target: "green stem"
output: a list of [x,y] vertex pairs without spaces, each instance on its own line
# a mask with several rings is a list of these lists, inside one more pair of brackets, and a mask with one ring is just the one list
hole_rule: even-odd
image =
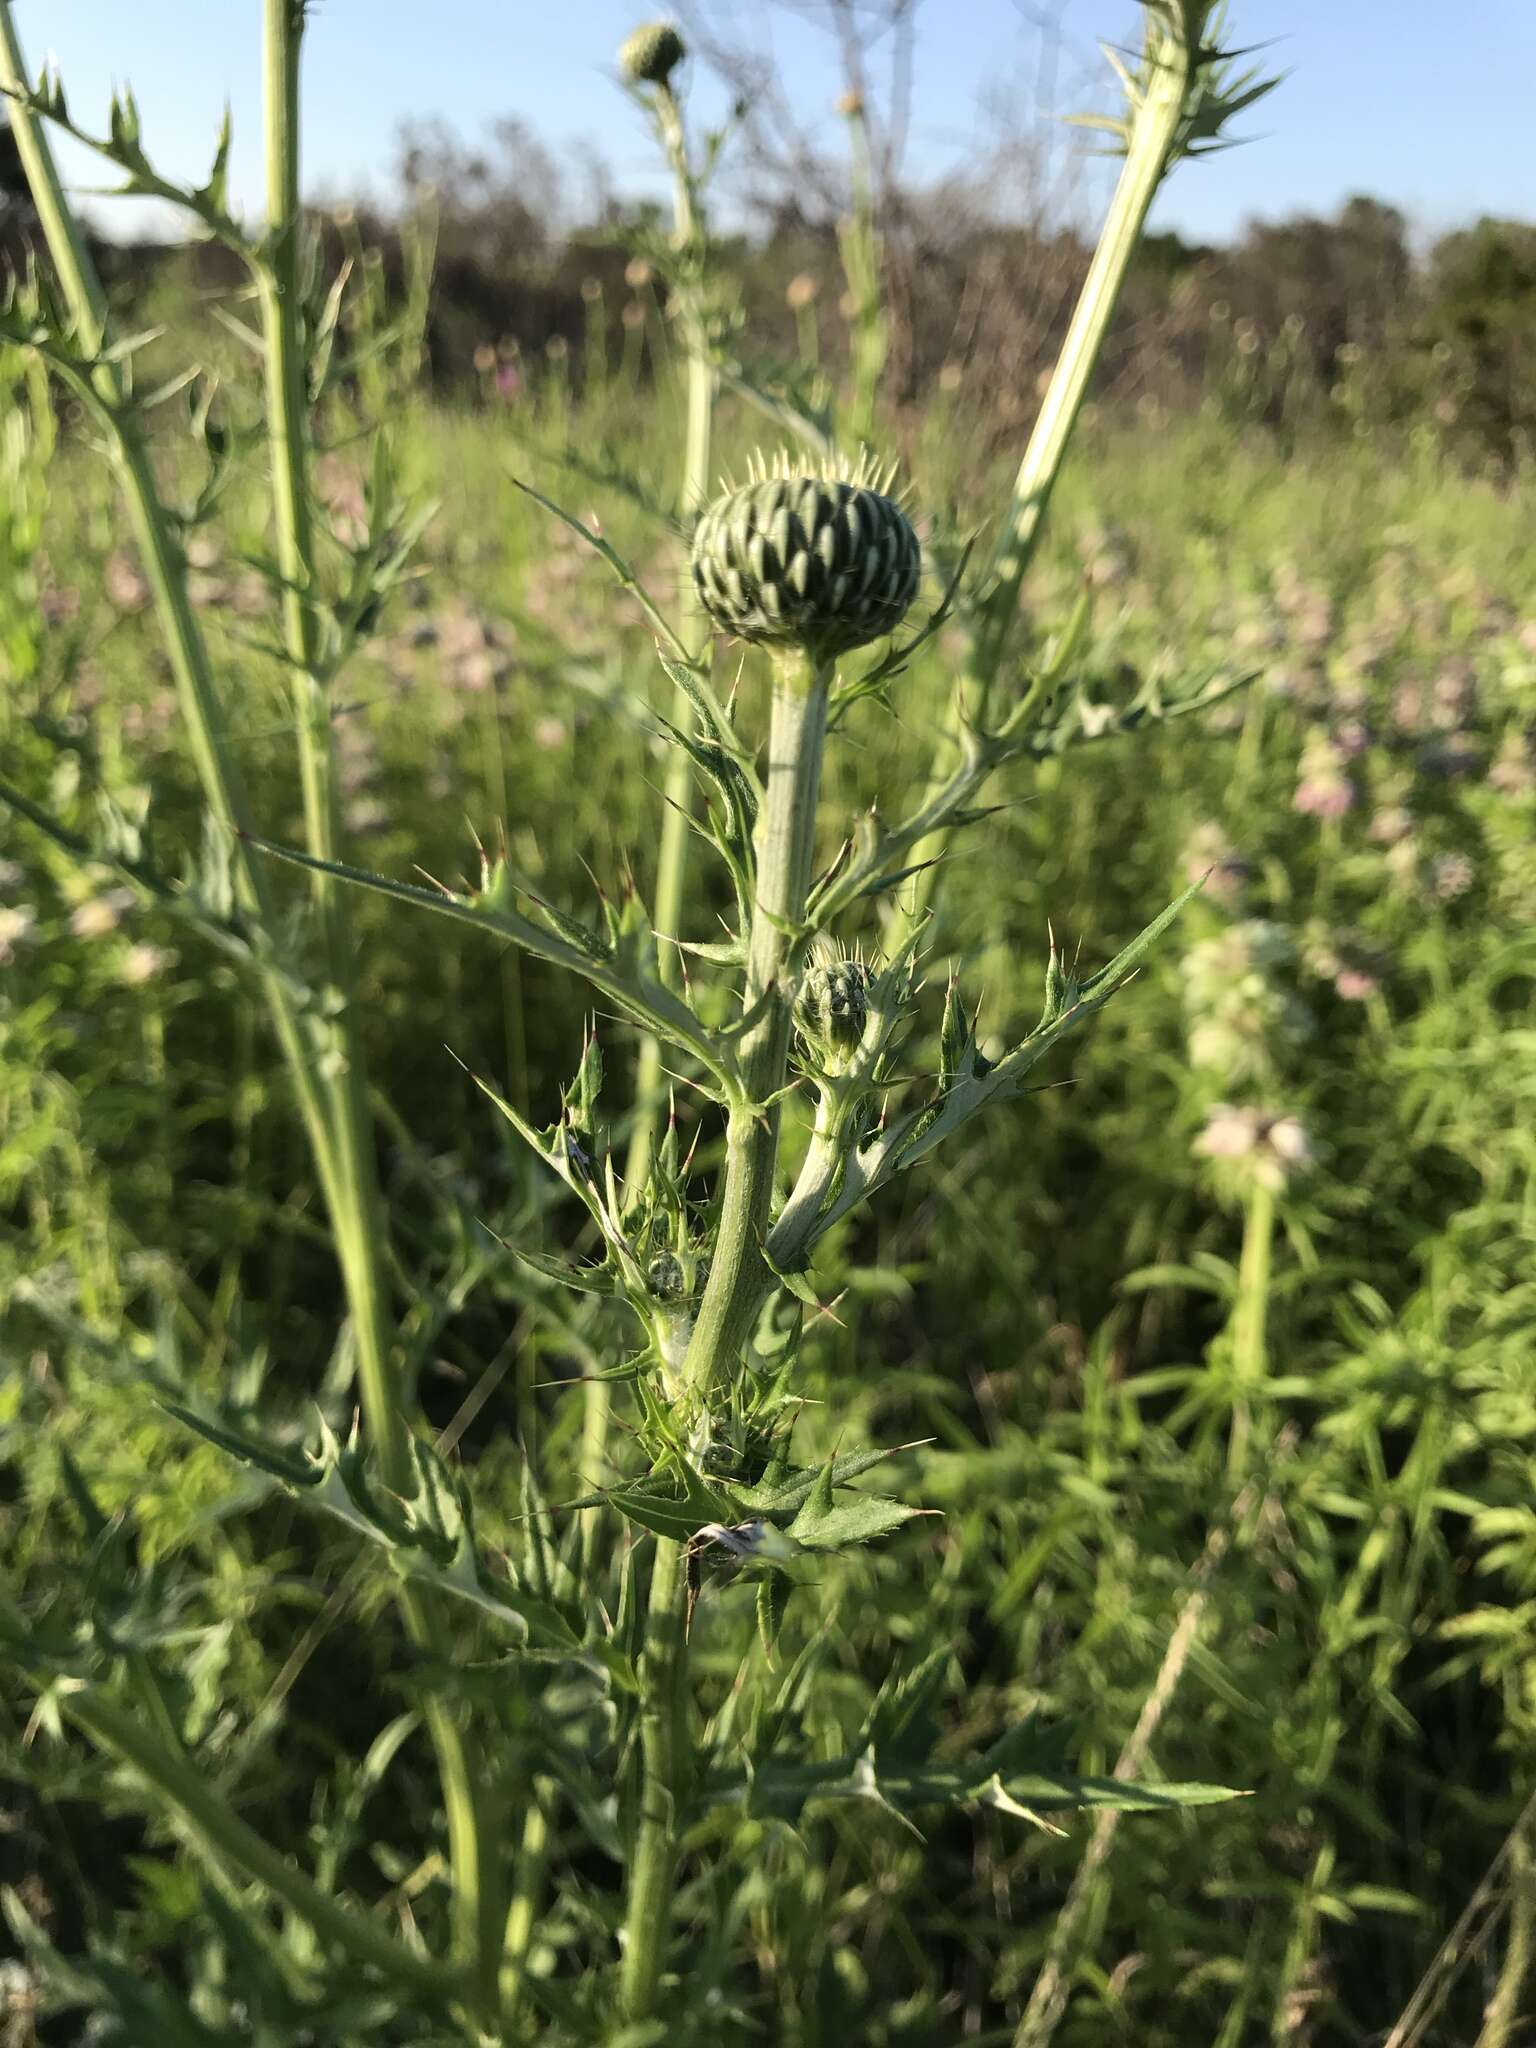
[[[946,749],[953,754],[960,742],[959,710],[963,699],[971,722],[983,724],[1017,619],[1019,591],[1042,535],[1046,513],[1152,202],[1165,174],[1194,76],[1196,55],[1183,36],[1163,31],[1149,16],[1143,70],[1147,85],[1132,119],[1124,165],[1048,389],[1025,450],[983,588],[966,674],[962,679]],[[921,926],[929,913],[950,834],[948,827],[918,845],[911,859],[928,863],[911,881],[907,901],[895,909],[887,933],[887,947],[896,950]]]
[[[665,986],[676,987],[681,957],[670,941],[680,935],[684,917],[694,780],[692,760],[682,747],[672,746],[668,759],[655,881],[653,924],[663,941],[658,950],[658,973]],[[686,522],[693,520],[708,496],[714,410],[718,379],[709,358],[697,288],[691,283],[680,295],[680,323],[686,356],[685,437],[680,505]],[[657,91],[655,115],[674,178],[674,244],[684,262],[702,262],[707,245],[707,231],[678,104],[665,83]],[[641,1039],[635,1073],[635,1119],[624,1170],[625,1187],[638,1193],[647,1179],[667,1110],[662,1047],[653,1033]],[[584,1390],[583,1471],[593,1476],[604,1470],[612,1403],[611,1384],[594,1374]],[[682,566],[685,624],[701,622],[685,558]],[[685,692],[678,687],[671,708],[672,723],[687,728],[695,715]],[[597,1539],[598,1517],[589,1514],[583,1530],[588,1546]]]
[[1168,166],[1194,73],[1195,53],[1181,36],[1166,34],[1149,22],[1145,64],[1146,92],[1134,115],[1123,168],[1045,397],[1024,454],[990,568],[976,667],[985,686],[994,680],[1017,609],[1018,592],[1038,544],[1049,503],[1150,209]]
[[[741,1039],[741,1063],[748,1100],[729,1115],[724,1194],[710,1273],[683,1368],[687,1401],[706,1410],[733,1373],[772,1281],[761,1251],[768,1229],[778,1147],[778,1097],[784,1085],[793,1010],[793,977],[803,942],[802,927],[811,876],[831,670],[793,655],[776,664],[764,798],[755,839],[757,891],[742,1012],[754,1020]],[[680,1816],[686,1802],[688,1672],[686,1567],[682,1546],[661,1538],[656,1546],[641,1667],[642,1803],[626,1909],[621,2001],[626,2017],[637,2021],[653,2015],[671,1915]]]
[[[340,835],[328,693],[321,671],[309,478],[310,444],[306,357],[302,324],[299,87],[304,11],[294,0],[265,0],[265,104],[268,228],[260,294],[267,374],[267,405],[278,562],[283,579],[283,628],[294,705],[307,849],[317,860],[336,861]],[[399,1389],[384,1260],[387,1240],[358,1013],[353,941],[338,884],[333,876],[312,870],[311,887],[329,980],[336,996],[340,1069],[327,1083],[336,1156],[332,1219],[352,1317],[363,1409],[385,1484],[400,1493],[414,1490],[410,1432]],[[476,1771],[459,1717],[444,1701],[433,1699],[425,1712],[442,1780],[452,1872],[455,1946],[461,1960],[478,1968],[483,1993],[494,2002],[500,1944],[492,1843],[482,1840]],[[448,1655],[449,1632],[436,1600],[420,1587],[401,1589],[402,1614],[413,1643],[436,1658]]]
[[1508,1930],[1505,1953],[1475,2048],[1515,2048],[1521,2029],[1521,2012],[1536,1950],[1536,1861],[1528,1835],[1518,1827],[1509,1844]]
[[[679,976],[679,954],[666,941],[678,935],[683,919],[693,787],[693,764],[682,747],[673,747],[669,756],[656,872],[653,924],[665,941],[659,949],[658,970],[664,985],[675,986]],[[686,352],[685,433],[681,507],[685,521],[692,521],[707,499],[717,376],[709,360],[697,285],[690,281],[679,295],[679,322]],[[656,118],[674,176],[674,245],[685,263],[701,263],[706,246],[706,230],[678,105],[665,84],[656,95]],[[636,1070],[636,1120],[626,1161],[625,1183],[637,1190],[647,1176],[666,1110],[661,1046],[653,1034],[642,1039]],[[671,714],[674,724],[690,725],[695,715],[685,691],[676,690]],[[686,621],[697,625],[701,619],[684,562],[683,581]],[[606,1391],[589,1390],[589,1400],[606,1399]]]
[[249,1827],[193,1766],[156,1740],[140,1720],[88,1688],[58,1694],[63,1713],[99,1746],[135,1769],[165,1800],[178,1827],[215,1866],[236,1866],[282,1901],[317,1934],[358,1960],[417,1989],[442,1993],[451,1989],[452,1979],[439,1965],[405,1947],[365,1913],[341,1905]]
[[522,1834],[518,1852],[516,1881],[505,1920],[501,1980],[502,2015],[506,2029],[514,2034],[523,1998],[527,1961],[540,1908],[549,1861],[550,1829],[546,1801],[555,1794],[554,1784],[543,1780],[536,1788],[525,1811]]
[[755,837],[757,900],[749,947],[744,1008],[757,1017],[741,1040],[740,1055],[746,1099],[729,1113],[722,1211],[709,1276],[684,1364],[684,1377],[697,1397],[707,1402],[734,1366],[772,1282],[761,1248],[767,1240],[778,1147],[778,1096],[784,1084],[793,1008],[792,972],[798,963],[810,880],[831,671],[792,656],[776,667],[764,798]]
[[1228,1473],[1235,1481],[1245,1477],[1254,1401],[1258,1398],[1267,1374],[1267,1311],[1275,1218],[1275,1194],[1268,1186],[1257,1182],[1251,1190],[1246,1211],[1233,1322],[1233,1405],[1228,1451]]
[[[302,13],[291,0],[266,0],[265,58],[268,238],[259,294],[265,346],[268,424],[278,566],[282,575],[283,632],[292,692],[307,847],[314,858],[334,862],[339,856],[339,826],[328,698],[318,655],[319,625],[311,597],[314,580],[305,356],[299,277],[300,233],[298,107]],[[309,879],[329,978],[338,1000],[337,1028],[344,1070],[329,1084],[337,1155],[339,1205],[333,1217],[354,1323],[363,1404],[386,1484],[398,1491],[409,1489],[411,1474],[409,1439],[392,1373],[389,1308],[381,1266],[384,1235],[356,1009],[356,978],[345,910],[335,878],[315,870]]]
[[869,131],[862,101],[854,94],[848,112],[853,209],[837,231],[847,288],[853,303],[851,349],[854,379],[849,438],[856,444],[872,440],[879,383],[889,352],[889,332],[881,297],[881,241],[876,225]]
[[685,1798],[687,1674],[686,1609],[686,1570],[682,1546],[665,1538],[657,1540],[648,1601],[646,1631],[640,1668],[642,1788],[634,1854],[629,1875],[620,1989],[621,2010],[627,2019],[645,2020],[654,2010],[670,1923],[675,1883],[680,1812]]

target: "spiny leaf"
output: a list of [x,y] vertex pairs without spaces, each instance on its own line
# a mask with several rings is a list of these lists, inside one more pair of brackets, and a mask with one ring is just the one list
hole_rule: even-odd
[[789,1526],[788,1534],[808,1550],[831,1550],[866,1544],[887,1534],[921,1512],[893,1499],[869,1495],[857,1495],[822,1506],[819,1487]]
[[1150,1784],[1053,1772],[1032,1772],[1005,1777],[980,1763],[974,1765],[906,1767],[867,1752],[827,1762],[795,1764],[761,1760],[748,1770],[710,1773],[701,1788],[700,1806],[739,1805],[755,1815],[796,1821],[809,1803],[823,1799],[874,1799],[903,1814],[928,1808],[983,1803],[1024,1818],[1077,1809],[1161,1813],[1226,1802],[1244,1795],[1229,1788],[1199,1783]]
[[582,1638],[557,1608],[524,1592],[511,1579],[486,1572],[476,1553],[468,1497],[428,1442],[412,1439],[414,1485],[410,1495],[391,1495],[373,1479],[358,1448],[342,1445],[323,1423],[320,1453],[287,1453],[217,1419],[165,1399],[165,1411],[242,1463],[268,1473],[298,1497],[326,1511],[359,1535],[388,1552],[398,1570],[466,1601],[515,1631],[531,1649],[565,1655],[581,1654]]
[[866,1448],[833,1458],[827,1466],[790,1470],[786,1465],[780,1472],[771,1468],[755,1486],[732,1488],[734,1495],[752,1512],[774,1520],[790,1518],[829,1475],[832,1486],[843,1485],[888,1458],[915,1446],[903,1445],[884,1448]]

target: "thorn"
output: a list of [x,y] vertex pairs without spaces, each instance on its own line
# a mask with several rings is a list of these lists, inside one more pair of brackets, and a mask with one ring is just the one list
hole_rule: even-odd
[[414,864],[414,870],[429,884],[451,900],[456,900],[458,893],[439,880],[423,867],[418,864]]

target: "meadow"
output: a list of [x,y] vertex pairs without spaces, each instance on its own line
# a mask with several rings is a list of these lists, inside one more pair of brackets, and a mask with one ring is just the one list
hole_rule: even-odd
[[[1516,2048],[1536,2022],[1536,1500],[1536,1028],[1536,548],[1522,463],[1472,465],[1409,433],[1277,435],[1218,393],[1185,410],[1087,409],[1009,621],[1020,674],[1049,677],[1051,713],[975,797],[936,864],[841,906],[838,942],[878,965],[910,942],[916,969],[880,1074],[893,1105],[974,1085],[1196,883],[1104,1008],[915,1171],[830,1223],[786,1281],[794,1393],[764,1322],[747,1353],[755,1401],[686,1440],[667,1422],[690,1398],[658,1318],[636,1340],[633,1289],[583,1162],[633,1146],[643,1018],[526,945],[365,886],[305,902],[313,877],[275,859],[267,934],[240,889],[250,841],[213,826],[155,588],[79,393],[58,412],[13,320],[0,527],[4,843],[0,869],[0,1631],[5,2043],[787,2043]],[[323,701],[340,863],[406,885],[437,877],[479,916],[544,905],[561,944],[655,902],[679,747],[654,614],[689,616],[679,468],[715,272],[685,275],[682,345],[634,357],[605,329],[582,351],[487,365],[478,399],[445,403],[419,379],[418,333],[362,253],[333,319],[343,375],[316,402],[310,556],[347,645]],[[834,875],[850,820],[904,814],[955,737],[956,680],[975,668],[964,542],[994,532],[1019,460],[957,386],[866,422],[899,467],[927,567],[914,619],[935,621],[898,670],[833,699],[814,858]],[[197,406],[155,411],[154,464],[167,500],[188,505],[182,584],[262,842],[306,845],[286,601],[258,413]],[[397,1402],[438,1456],[409,1481],[360,1463],[376,1436],[350,1258],[304,1127],[303,1087],[253,987],[298,976],[328,930],[316,1015],[350,1019],[313,1071],[366,1073]],[[697,953],[678,988],[715,1047],[735,1042],[715,957],[738,908],[725,732],[763,735],[770,691],[761,649],[721,644],[700,718],[720,780],[680,900]],[[645,1283],[664,1304],[733,1147],[701,1067],[666,1049],[671,1098],[640,1159],[675,1209]],[[688,1561],[681,1737],[703,1789],[651,1851],[657,1650],[641,1589],[667,1547]],[[475,1736],[490,1986],[438,1969],[465,1934],[449,1749]],[[144,349],[141,391],[195,350],[237,386],[244,346],[188,308]],[[855,1057],[800,1001],[787,1119]],[[730,380],[714,392],[710,491],[772,429]],[[708,1505],[774,1500],[798,1510],[788,1565],[755,1536]],[[669,1896],[637,1983],[636,1864]],[[447,1621],[417,1628],[408,1603],[448,1591]]]

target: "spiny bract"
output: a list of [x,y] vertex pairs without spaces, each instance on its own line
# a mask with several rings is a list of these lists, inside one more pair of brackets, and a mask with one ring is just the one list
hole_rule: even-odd
[[828,660],[893,631],[917,594],[921,563],[920,543],[900,503],[865,481],[863,470],[846,477],[785,474],[760,475],[743,487],[730,489],[701,515],[693,540],[692,573],[701,604],[721,631],[747,641],[800,646],[816,661]]
[[640,26],[626,40],[619,50],[619,63],[626,76],[636,83],[666,85],[672,72],[686,57],[686,47],[675,27],[664,20]]

